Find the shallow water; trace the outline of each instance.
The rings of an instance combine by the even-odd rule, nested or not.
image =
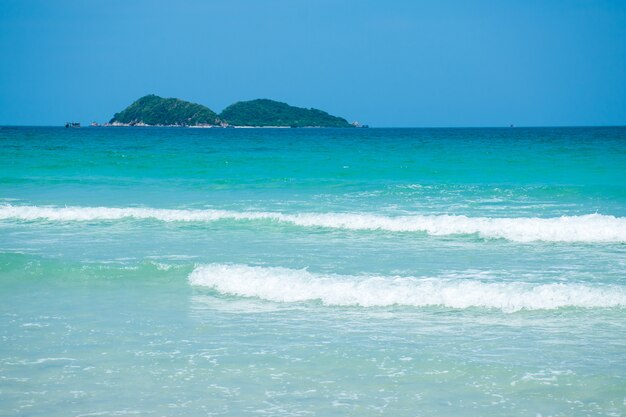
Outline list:
[[[150,415],[325,415],[454,416],[463,415],[620,416],[626,411],[626,128],[456,129],[317,129],[1,128],[0,143],[0,411],[7,416]]]

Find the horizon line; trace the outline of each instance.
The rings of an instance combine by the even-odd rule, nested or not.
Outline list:
[[[621,128],[626,127],[626,124],[593,125],[516,125],[511,125],[459,126],[374,126],[370,125],[366,128],[336,127],[294,127],[296,128],[287,127],[291,129],[346,129],[350,130],[377,129],[517,129],[540,128]],[[64,124],[54,125],[42,124],[22,125],[0,124],[0,128],[53,128],[55,127],[64,128]],[[187,126],[159,126],[155,125],[141,126],[103,126],[101,125],[97,128],[104,128],[108,127],[113,128],[190,128]],[[283,129],[283,127],[274,127],[252,126],[247,129]],[[80,128],[95,128],[96,126],[87,125]]]

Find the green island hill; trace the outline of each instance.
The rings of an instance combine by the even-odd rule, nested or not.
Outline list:
[[[189,102],[175,98],[164,98],[154,95],[147,95],[137,100],[121,112],[115,114],[109,123],[111,125],[140,126],[200,126],[204,125],[209,126],[219,125],[220,121],[218,115],[213,111],[207,107],[199,104]]]
[[[234,103],[226,108],[218,115],[206,106],[174,98],[164,98],[154,95],[147,95],[137,100],[121,112],[115,114],[113,118],[105,125],[112,126],[176,126],[199,127],[335,127],[348,128],[357,125],[348,123],[344,118],[333,116],[321,110],[296,107],[280,102],[267,99],[259,99]]]
[[[231,125],[238,126],[266,127],[271,126],[308,127],[354,127],[349,123],[344,118],[333,116],[321,110],[311,108],[309,109],[292,106],[285,103],[266,99],[257,99],[248,101],[241,101],[233,104],[224,109],[220,114],[221,119]]]

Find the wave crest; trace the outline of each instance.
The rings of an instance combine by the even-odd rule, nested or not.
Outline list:
[[[487,283],[477,280],[438,278],[426,278],[383,276],[349,276],[316,274],[307,271],[275,267],[256,267],[245,265],[210,264],[196,267],[188,277],[190,285],[208,287],[222,294],[246,297],[253,297],[276,302],[294,302],[317,301],[329,306],[343,306],[380,307],[386,306],[443,307],[462,309],[475,307],[499,309],[505,312],[524,310],[556,309],[566,307],[595,308],[626,307],[626,288],[622,286],[592,286],[584,284],[571,284]]]
[[[248,221],[265,220],[305,227],[316,227],[351,230],[377,230],[393,232],[420,232],[435,236],[476,234],[484,238],[500,238],[518,242],[546,241],[553,242],[626,242],[626,218],[597,214],[548,218],[525,217],[507,218],[469,217],[462,215],[419,215],[389,216],[361,213],[309,213],[287,214],[276,212],[233,211],[208,209],[204,210],[141,208],[83,207],[50,207],[1,205],[0,210],[0,220],[12,219],[30,221],[38,220],[57,221],[110,221],[128,218],[144,220],[149,219],[167,222],[212,222],[222,220]]]

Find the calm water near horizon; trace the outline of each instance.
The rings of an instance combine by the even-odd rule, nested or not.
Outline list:
[[[569,416],[623,416],[626,412],[626,128],[356,129],[233,129],[0,127],[0,416],[201,416]]]

